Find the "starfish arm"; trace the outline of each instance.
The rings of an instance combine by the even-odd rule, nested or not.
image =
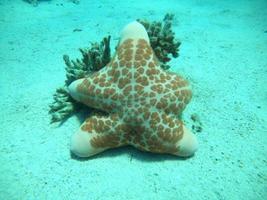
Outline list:
[[[81,102],[86,105],[106,112],[115,112],[120,104],[118,100],[118,96],[116,93],[116,89],[117,89],[111,81],[107,80],[104,79],[103,75],[101,75],[97,73],[96,75],[74,81],[68,88],[69,91],[72,97],[79,102]],[[100,82],[98,81],[101,80]]]
[[[131,143],[132,145],[141,150],[157,153],[167,153],[180,156],[186,157],[194,154],[198,147],[198,144],[195,136],[184,126],[182,121],[178,119],[173,118],[163,113],[154,112],[151,115],[149,120],[146,121],[149,122],[145,124],[136,128],[136,134],[135,138]]]
[[[80,157],[88,157],[99,153],[105,150],[122,146],[126,145],[126,141],[122,139],[122,135],[127,131],[126,125],[121,122],[116,114],[108,116],[95,115],[86,119],[86,120],[81,126],[79,130],[72,136],[71,141],[71,151],[76,155]]]

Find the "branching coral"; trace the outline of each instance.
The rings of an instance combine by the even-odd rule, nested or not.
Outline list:
[[[74,101],[70,96],[68,92],[66,87],[61,87],[56,90],[56,92],[53,97],[54,101],[50,106],[50,110],[49,112],[51,115],[51,123],[61,121],[66,118],[72,113],[76,110],[77,105]]]
[[[100,44],[98,43],[93,43],[91,44],[91,48],[83,49],[79,49],[82,55],[83,56],[81,60],[80,59],[72,60],[69,59],[69,56],[65,55],[63,57],[64,60],[66,65],[66,74],[67,80],[65,81],[66,85],[68,85],[75,80],[82,78],[83,78],[94,72],[99,70],[105,66],[110,60],[110,40],[111,36],[108,36],[103,39]]]
[[[175,38],[175,34],[172,30],[172,21],[175,15],[171,14],[166,14],[163,20],[163,24],[162,22],[152,21],[154,22],[149,22],[146,20],[142,20],[138,19],[137,21],[138,21],[146,28],[149,38],[151,46],[153,49],[157,57],[161,63],[161,67],[164,69],[168,69],[171,67],[170,66],[166,64],[172,59],[168,56],[171,54],[174,58],[178,58],[179,47],[181,43],[176,39]]]
[[[66,87],[72,82],[78,79],[86,77],[92,73],[99,70],[105,66],[110,60],[110,36],[103,39],[100,43],[92,43],[91,48],[83,49],[79,49],[82,54],[82,59],[70,60],[68,55],[63,56],[66,66],[65,68],[66,72],[66,77],[65,86],[57,89],[55,94],[53,98],[54,100],[52,104],[49,105],[50,109],[49,113],[51,114],[51,123],[62,121],[75,112],[79,108],[83,106],[71,98],[68,92]]]

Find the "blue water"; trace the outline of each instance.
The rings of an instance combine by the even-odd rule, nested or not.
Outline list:
[[[152,199],[233,200],[239,199],[250,200],[267,200],[267,88],[267,2],[263,0],[214,1],[208,0],[177,1],[173,0],[151,1],[113,1],[109,0],[95,1],[80,0],[79,5],[67,0],[39,1],[38,7],[21,0],[1,0],[0,6],[0,79],[0,200],[57,199],[90,199],[94,200],[141,199],[148,200]],[[183,114],[183,119],[186,125],[196,136],[199,142],[199,148],[193,157],[182,159],[175,156],[154,154],[142,152],[130,147],[109,150],[89,159],[82,159],[73,158],[70,153],[70,139],[72,134],[77,131],[81,123],[82,114],[74,115],[61,125],[50,124],[49,105],[56,89],[64,84],[65,73],[62,55],[67,54],[72,58],[81,58],[78,48],[88,47],[91,42],[97,42],[107,35],[112,35],[111,46],[113,51],[119,40],[120,32],[125,25],[138,18],[144,18],[153,21],[162,19],[166,13],[174,13],[173,30],[181,43],[179,57],[170,62],[170,71],[177,73],[188,79],[192,86],[193,97]],[[192,115],[198,117],[198,122],[192,121]],[[193,128],[201,125],[201,132]]]

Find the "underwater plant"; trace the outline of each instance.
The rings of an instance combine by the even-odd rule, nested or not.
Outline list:
[[[83,105],[74,100],[69,94],[67,87],[74,81],[83,78],[87,77],[93,73],[98,71],[104,67],[109,63],[111,59],[111,55],[110,42],[111,36],[107,36],[99,43],[91,43],[90,48],[81,48],[79,49],[82,55],[82,59],[71,60],[68,55],[63,55],[63,59],[65,63],[66,76],[65,85],[57,90],[53,97],[53,103],[49,104],[50,109],[49,112],[51,115],[51,123],[57,122],[61,122],[71,115],[76,111],[83,107]],[[174,15],[170,14],[166,14],[162,22],[153,21],[155,22],[150,22],[146,20],[137,19],[145,28],[147,32],[151,46],[159,62],[160,67],[164,70],[168,70],[170,66],[166,64],[172,59],[168,56],[171,55],[174,57],[178,57],[179,47],[181,43],[175,38],[175,34],[172,30],[172,22]],[[94,111],[93,107],[91,110]]]

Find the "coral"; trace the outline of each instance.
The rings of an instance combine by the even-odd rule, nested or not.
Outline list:
[[[66,85],[68,85],[75,80],[86,77],[87,76],[92,73],[97,71],[104,67],[110,60],[110,40],[110,36],[103,38],[103,40],[99,43],[91,43],[91,47],[86,49],[79,49],[82,55],[82,60],[78,59],[70,61],[69,56],[65,55],[63,56],[66,66],[65,71],[66,69],[66,82],[65,80]]]
[[[149,22],[146,20],[142,20],[138,19],[137,21],[138,21],[146,28],[149,38],[151,46],[153,49],[157,57],[161,63],[161,67],[164,69],[169,69],[170,66],[166,64],[172,59],[168,56],[171,54],[174,58],[178,57],[179,48],[180,44],[181,44],[179,40],[175,39],[175,34],[172,30],[172,21],[174,17],[174,15],[170,14],[166,14],[163,20],[163,24],[162,22],[153,21],[155,22]]]
[[[51,123],[63,121],[65,119],[75,111],[78,104],[76,104],[69,94],[66,87],[61,87],[56,90],[56,92],[53,97],[54,101],[51,105],[50,103],[50,109],[49,113],[51,114]]]
[[[108,115],[92,115],[83,123],[78,131],[73,135],[71,143],[71,151],[78,156],[85,157],[94,155],[108,149],[126,145],[131,145],[141,150],[157,153],[166,153],[185,157],[193,154],[196,150],[198,145],[195,137],[185,126],[179,117],[192,97],[191,89],[187,81],[180,76],[162,69],[149,43],[149,38],[145,29],[141,24],[135,21],[127,25],[123,30],[116,54],[103,70],[94,73],[85,78],[77,80],[70,84],[68,88],[71,96],[76,100],[88,106],[105,112]]]
[[[84,49],[79,49],[83,57],[82,59],[70,60],[68,55],[63,56],[66,66],[65,68],[66,72],[66,77],[65,86],[57,89],[53,99],[54,99],[53,103],[49,105],[50,109],[49,112],[51,115],[51,123],[62,121],[75,112],[79,108],[83,106],[71,98],[68,92],[66,87],[72,82],[78,79],[86,77],[104,67],[110,60],[110,36],[103,39],[100,43],[92,43],[90,48]]]

